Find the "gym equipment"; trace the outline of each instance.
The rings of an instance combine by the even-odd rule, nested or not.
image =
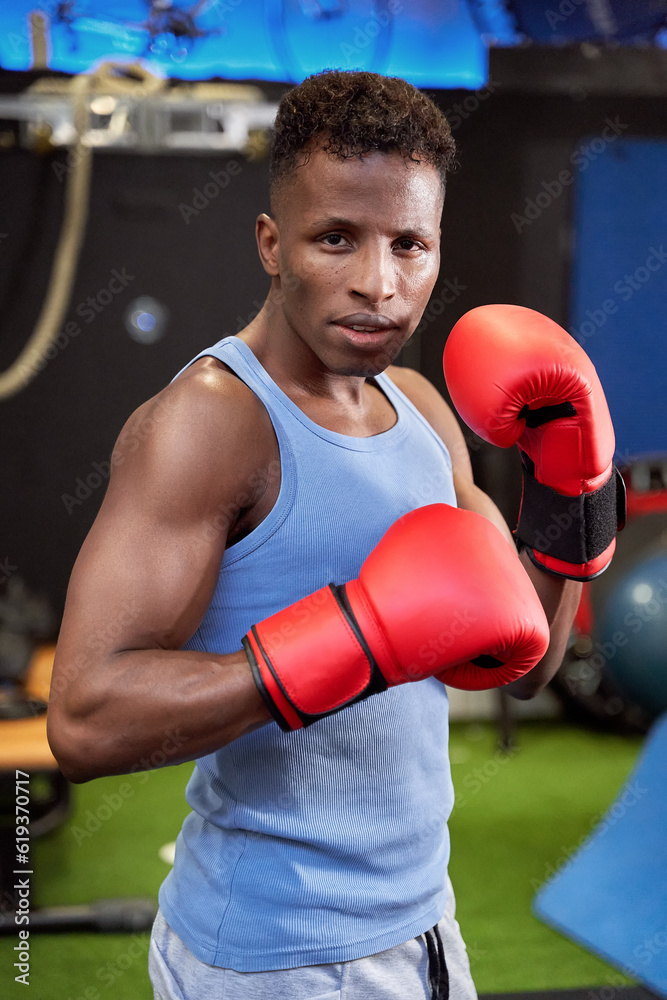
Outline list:
[[[667,466],[664,458],[636,463],[624,471],[627,486],[628,524],[618,537],[615,556],[608,570],[584,589],[564,661],[551,685],[575,721],[593,723],[622,732],[646,732],[658,714],[667,708],[666,684],[667,656],[663,619],[667,618]],[[662,571],[654,559],[662,560]],[[660,587],[661,576],[666,586]]]
[[[71,805],[70,786],[59,770],[46,739],[46,715],[30,713],[30,717],[19,717],[15,714],[0,720],[0,936],[16,936],[18,928],[14,918],[22,901],[17,891],[16,858],[16,842],[17,768],[23,774],[27,774],[31,840],[50,832],[68,819]],[[114,933],[136,933],[150,930],[157,911],[157,901],[150,898],[103,899],[89,904],[49,907],[30,907],[29,932],[92,931]],[[38,704],[47,702],[55,647],[51,645],[40,646],[31,658],[26,677],[26,692],[30,701]],[[30,887],[33,892],[36,874],[31,877]]]
[[[658,995],[667,997],[667,837],[667,715],[663,715],[651,731],[636,766],[603,819],[577,852],[537,893],[533,902],[533,910],[538,918],[643,983]]]
[[[594,628],[596,644],[605,661],[606,668],[629,700],[634,701],[654,717],[667,710],[667,545],[663,540],[662,551],[640,557],[635,565],[626,572],[607,596],[601,615]]]
[[[0,598],[0,720],[29,718],[46,712],[47,702],[31,696],[25,685],[25,679],[37,640],[47,638],[54,630],[54,616],[47,601],[42,597],[30,593],[24,581],[17,575],[8,580],[5,592]]]

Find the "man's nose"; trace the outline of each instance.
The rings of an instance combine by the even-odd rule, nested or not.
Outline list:
[[[378,303],[386,300],[394,295],[396,288],[396,278],[394,264],[390,249],[384,250],[373,245],[356,251],[354,258],[354,265],[351,277],[351,291],[356,295],[361,296],[371,303]]]

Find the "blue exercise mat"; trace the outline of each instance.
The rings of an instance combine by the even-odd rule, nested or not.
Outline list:
[[[666,713],[656,723],[649,734],[637,764],[614,803],[591,836],[550,881],[537,892],[532,909],[538,918],[639,981],[659,995],[667,997],[667,717]]]

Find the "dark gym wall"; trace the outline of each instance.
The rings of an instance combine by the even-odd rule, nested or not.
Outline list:
[[[2,416],[0,518],[4,528],[0,558],[32,587],[47,594],[58,614],[62,609],[68,577],[76,554],[98,510],[106,487],[105,469],[115,440],[129,413],[164,386],[197,352],[244,325],[266,295],[268,280],[257,260],[253,220],[269,204],[265,164],[250,163],[239,156],[146,157],[99,153],[95,156],[88,227],[64,330],[78,328],[78,334],[60,339],[63,346],[27,388],[0,406]],[[64,164],[64,157],[40,161],[28,152],[13,150],[0,154],[3,201],[0,230],[8,235],[0,247],[2,279],[0,286],[0,365],[4,370],[18,353],[34,325],[44,295],[61,217],[63,188],[52,167]],[[169,315],[165,337],[153,345],[137,344],[127,333],[123,317],[128,304],[140,295],[150,295],[167,306]],[[196,190],[213,192],[217,186],[210,173],[217,175],[219,194],[196,214],[182,213],[180,205],[192,206]],[[111,280],[113,301],[99,306],[107,299]],[[223,191],[225,171],[232,177]]]
[[[68,315],[82,329],[21,394],[2,404],[0,517],[4,526],[1,554],[32,587],[46,593],[60,614],[72,563],[101,502],[106,482],[95,487],[78,505],[63,502],[107,459],[124,420],[139,404],[161,389],[195,353],[246,323],[265,296],[269,284],[256,256],[254,217],[267,207],[267,165],[234,157],[132,156],[100,152],[95,158],[89,227]],[[472,96],[465,91],[438,95],[456,125],[460,167],[450,181],[444,212],[441,272],[416,345],[407,355],[443,391],[441,356],[447,332],[461,315],[478,304],[501,301],[524,303],[567,325],[567,283],[570,259],[572,184],[519,233],[511,217],[563,170],[577,172],[569,157],[583,138],[599,136],[607,118],[627,124],[623,136],[667,133],[661,97],[526,95],[497,83],[464,118],[454,107]],[[8,234],[0,244],[0,366],[5,369],[32,330],[43,296],[59,225],[64,187],[53,169],[53,162],[16,149],[0,151],[0,232]],[[518,457],[481,444],[468,433],[478,483],[493,495],[511,522],[518,506]],[[126,332],[122,318],[128,301],[142,294],[150,294],[167,305],[170,315],[165,338],[151,347],[134,343]],[[178,205],[192,205],[195,192],[211,180],[209,171],[224,171],[231,158],[242,166],[224,190],[186,224]],[[107,286],[114,269],[134,277],[89,324],[76,309]]]

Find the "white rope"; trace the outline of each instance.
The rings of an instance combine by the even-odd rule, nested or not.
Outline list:
[[[34,330],[18,357],[0,376],[0,400],[7,399],[21,391],[36,377],[48,356],[49,350],[56,341],[69,304],[87,224],[92,166],[93,150],[82,141],[89,126],[89,109],[91,94],[95,91],[106,93],[151,93],[161,88],[165,82],[139,65],[126,66],[104,63],[93,73],[76,76],[66,84],[73,100],[74,122],[76,138],[70,153],[70,165],[65,194],[64,214],[45,297]],[[49,87],[49,80],[42,80],[36,89],[43,91]],[[136,79],[118,76],[119,69],[123,74],[130,70]]]

